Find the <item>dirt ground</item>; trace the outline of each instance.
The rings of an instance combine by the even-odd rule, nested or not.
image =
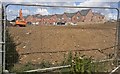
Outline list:
[[[20,56],[19,59],[19,63],[25,63],[30,62],[35,63],[39,63],[43,60],[45,60],[54,63],[62,61],[64,59],[64,55],[68,55],[69,51],[72,51],[74,54],[74,51],[80,52],[83,55],[91,56],[95,59],[106,59],[108,55],[113,54],[114,52],[114,48],[109,48],[107,47],[110,47],[115,45],[115,36],[116,32],[115,23],[108,23],[104,24],[85,25],[73,26],[36,26],[18,27],[8,27],[9,32],[11,36],[12,37],[13,37],[15,43],[17,44],[16,49]],[[99,51],[106,48],[108,49],[101,51]]]

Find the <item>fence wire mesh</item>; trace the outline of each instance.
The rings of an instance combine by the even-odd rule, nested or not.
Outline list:
[[[2,14],[1,16],[2,12],[2,5],[0,1],[0,43],[1,41],[0,46],[0,74],[2,71]]]
[[[52,71],[55,72],[84,72],[88,71],[93,72],[109,72],[115,68],[118,64],[117,63],[116,57],[118,37],[117,36],[117,28],[118,24],[117,19],[117,13],[116,9],[109,9],[92,8],[88,8],[82,7],[84,8],[67,7],[55,6],[57,7],[47,6],[43,6],[21,5],[23,6],[15,4],[8,6],[6,9],[7,21],[6,19],[7,24],[6,33],[6,69],[7,69],[11,72],[22,72],[35,69],[45,68],[59,66],[70,65],[70,67],[69,68]],[[21,20],[23,21],[23,19],[27,21],[27,23],[26,27],[21,27],[20,24],[16,24],[16,18],[20,18],[19,13],[22,8],[22,16],[23,16]],[[112,13],[115,16],[109,17],[110,16],[108,15]]]

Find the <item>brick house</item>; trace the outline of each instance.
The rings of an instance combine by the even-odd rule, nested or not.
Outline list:
[[[92,21],[93,13],[91,9],[87,9],[89,10],[83,10],[80,12],[83,17],[83,20],[81,21],[86,22],[91,22]]]
[[[83,17],[80,13],[80,11],[77,12],[73,15],[71,19],[72,23],[76,23],[82,21]]]
[[[26,19],[27,22],[31,22],[33,24],[39,24],[41,22],[41,18],[37,17],[39,16],[33,15],[29,15]]]
[[[56,15],[52,15],[50,18],[50,24],[51,24],[55,25],[57,22],[57,16]]]
[[[86,9],[88,10],[83,10],[73,13],[65,13],[61,14],[47,15],[41,15],[39,14],[26,16],[28,17],[26,19],[28,22],[37,23],[40,25],[54,25],[59,22],[63,23],[72,22],[70,23],[84,22],[101,22],[105,21],[105,16],[100,14],[101,13],[95,13],[91,11],[93,10],[90,9]]]
[[[72,21],[71,20],[71,17],[69,17],[69,13],[64,13],[62,16],[61,21],[65,23],[68,22]]]
[[[32,15],[28,15],[26,18],[27,23],[28,22],[32,22],[34,18]]]
[[[56,24],[58,22],[62,22],[62,15],[64,14],[55,14],[56,18]]]
[[[66,16],[66,22],[72,22],[72,17],[76,14],[74,13],[64,13]]]

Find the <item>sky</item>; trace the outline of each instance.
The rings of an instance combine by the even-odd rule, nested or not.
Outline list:
[[[48,1],[42,0],[12,0],[10,1],[6,0],[1,1],[5,3],[4,4],[12,3],[19,4],[30,4],[45,5],[60,6],[83,6],[88,7],[86,6],[95,7],[93,6],[98,7],[112,7],[116,8],[120,7],[120,3],[118,1],[120,0],[46,0]],[[80,9],[82,8],[60,8],[56,7],[56,8],[43,7],[39,7],[25,6],[19,6],[11,5],[7,7],[7,11],[6,11],[8,18],[8,20],[12,20],[12,19],[17,17],[20,9],[24,10],[23,11],[23,14],[24,16],[38,14],[45,15],[60,14],[64,13],[65,12],[71,13],[79,11],[83,9],[84,8]],[[114,9],[92,9],[94,13],[95,12],[100,13],[106,16],[107,19],[117,19],[117,11]]]

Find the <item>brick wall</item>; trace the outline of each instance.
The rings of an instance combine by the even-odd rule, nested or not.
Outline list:
[[[71,21],[73,22],[71,23],[76,23],[83,20],[83,16],[78,12],[73,16]]]
[[[93,14],[92,10],[89,10],[89,11],[85,17],[84,20],[84,22],[91,22],[92,20]]]
[[[60,13],[59,18],[56,14],[54,15],[49,15],[51,16],[47,18],[47,17],[38,18],[34,16],[28,16],[26,19],[26,21],[34,23],[37,22],[39,22],[40,25],[52,25],[58,22],[65,22],[63,23],[70,22],[74,23],[81,22],[103,22],[104,21],[105,23],[105,17],[102,15],[97,13],[93,13],[92,10],[89,10],[87,14],[85,15],[81,15],[80,11],[79,11],[75,13],[73,13],[75,14],[71,17],[67,15],[65,14],[67,13],[61,14]]]

